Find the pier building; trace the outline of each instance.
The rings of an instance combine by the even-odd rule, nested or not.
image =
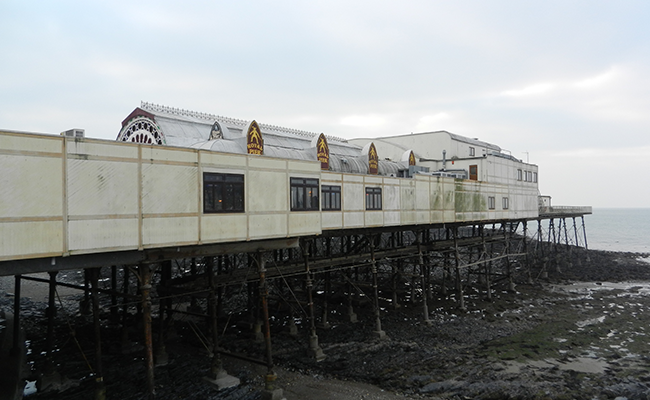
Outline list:
[[[527,274],[531,281],[553,265],[571,261],[571,252],[587,246],[583,215],[591,213],[590,207],[552,207],[549,196],[539,196],[538,166],[520,161],[496,145],[443,131],[417,133],[375,139],[346,139],[142,102],[124,121],[115,141],[91,139],[81,135],[50,135],[0,130],[0,167],[4,171],[0,191],[0,276],[15,276],[14,329],[10,332],[14,354],[20,353],[20,282],[26,278],[50,284],[50,310],[57,308],[54,299],[59,270],[85,270],[86,278],[83,285],[67,284],[84,294],[83,305],[93,305],[96,342],[95,373],[98,387],[103,386],[99,294],[110,296],[110,316],[120,322],[127,338],[129,316],[136,313],[133,299],[139,299],[138,314],[143,316],[141,341],[144,344],[147,389],[151,398],[155,393],[154,364],[164,364],[166,334],[179,314],[203,317],[213,359],[209,382],[219,388],[238,384],[223,363],[222,354],[234,355],[227,350],[231,321],[240,318],[237,326],[247,326],[252,339],[265,342],[265,352],[257,361],[267,366],[265,397],[279,398],[281,384],[275,384],[271,324],[279,324],[297,335],[296,319],[302,319],[305,350],[316,363],[326,357],[319,344],[318,330],[329,328],[333,309],[343,307],[346,320],[336,323],[356,323],[360,312],[372,318],[374,328],[368,337],[381,340],[391,333],[382,330],[381,319],[387,303],[396,308],[401,302],[422,307],[422,320],[432,326],[431,314],[427,304],[435,295],[452,296],[463,311],[469,285],[489,298],[498,286],[512,290],[514,273]],[[48,341],[47,364],[51,366],[55,344]],[[28,275],[47,272],[48,280]],[[48,324],[53,325],[54,313],[47,314]]]

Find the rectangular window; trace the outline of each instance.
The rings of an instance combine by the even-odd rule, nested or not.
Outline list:
[[[469,179],[472,180],[478,180],[478,166],[476,165],[470,165],[469,168]]]
[[[488,199],[488,207],[490,210],[494,210],[495,208],[495,197],[493,196],[489,196]]]
[[[204,206],[203,213],[232,213],[245,211],[244,192],[244,175],[240,174],[234,174],[212,173],[205,172],[203,175],[203,188],[204,194],[203,198]]]
[[[474,157],[475,155],[475,148],[473,147],[469,147],[469,153],[470,157]]]
[[[382,210],[382,189],[374,187],[366,187],[366,210]]]
[[[538,182],[538,174],[537,172],[533,172],[533,182],[536,183]]]
[[[531,171],[526,171],[526,181],[528,182],[532,182],[533,180],[533,176],[531,175],[533,175]]]
[[[502,200],[502,207],[504,210],[509,208],[509,198],[507,197],[503,197]]]
[[[519,169],[517,171],[517,179],[518,181],[522,181],[522,171],[523,170]]]
[[[319,211],[319,179],[303,178],[290,178],[291,196],[291,211]]]
[[[322,202],[321,209],[324,211],[330,210],[333,211],[337,211],[341,210],[341,186],[336,186],[322,185],[321,188]]]

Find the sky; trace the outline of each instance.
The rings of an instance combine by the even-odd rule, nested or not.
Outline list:
[[[332,0],[322,1],[121,1],[62,1],[0,0],[0,129],[57,134],[71,128],[84,128],[88,137],[115,140],[123,120],[141,101],[347,138],[374,137],[443,130],[496,144],[516,157],[539,166],[540,194],[553,196],[553,205],[591,205],[595,207],[650,207],[650,89],[650,1],[549,0],[541,1]]]

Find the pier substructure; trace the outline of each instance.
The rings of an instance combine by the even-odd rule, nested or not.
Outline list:
[[[355,330],[364,332],[367,340],[384,339],[392,334],[382,326],[382,318],[401,307],[417,307],[424,324],[433,328],[430,301],[465,312],[477,307],[481,300],[490,301],[504,291],[514,291],[514,284],[530,283],[546,278],[550,261],[561,271],[560,260],[570,261],[587,245],[584,218],[578,215],[554,215],[528,220],[462,223],[401,228],[364,229],[323,233],[319,236],[269,243],[255,250],[238,244],[208,248],[197,247],[184,251],[163,250],[152,252],[156,259],[131,263],[108,262],[105,269],[95,260],[80,264],[87,270],[87,281],[73,283],[59,281],[51,264],[28,263],[28,271],[47,264],[48,279],[15,274],[14,352],[21,353],[20,327],[20,281],[28,279],[49,284],[45,371],[51,363],[55,310],[53,293],[57,285],[77,289],[92,308],[95,361],[93,368],[97,382],[95,399],[105,398],[102,363],[102,343],[112,338],[103,334],[102,318],[110,319],[123,352],[143,351],[145,375],[143,393],[151,399],[156,395],[154,364],[162,367],[175,356],[166,345],[170,326],[189,326],[184,330],[204,339],[210,358],[207,380],[218,389],[239,384],[239,380],[226,373],[228,357],[235,357],[266,366],[263,393],[269,399],[282,399],[281,382],[276,382],[271,333],[288,331],[305,347],[312,362],[326,358],[316,330],[356,323]],[[231,352],[231,343],[241,340],[251,332],[256,332],[264,351],[252,345],[246,354]],[[135,346],[130,333],[135,325],[141,333],[136,340],[141,345]],[[109,308],[109,313],[101,314],[100,302]],[[78,263],[67,263],[69,269],[77,269]]]

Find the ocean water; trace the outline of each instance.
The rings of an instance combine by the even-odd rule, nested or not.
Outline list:
[[[587,244],[590,249],[631,252],[650,253],[650,208],[593,208],[593,214],[585,216],[585,224],[587,235]]]

